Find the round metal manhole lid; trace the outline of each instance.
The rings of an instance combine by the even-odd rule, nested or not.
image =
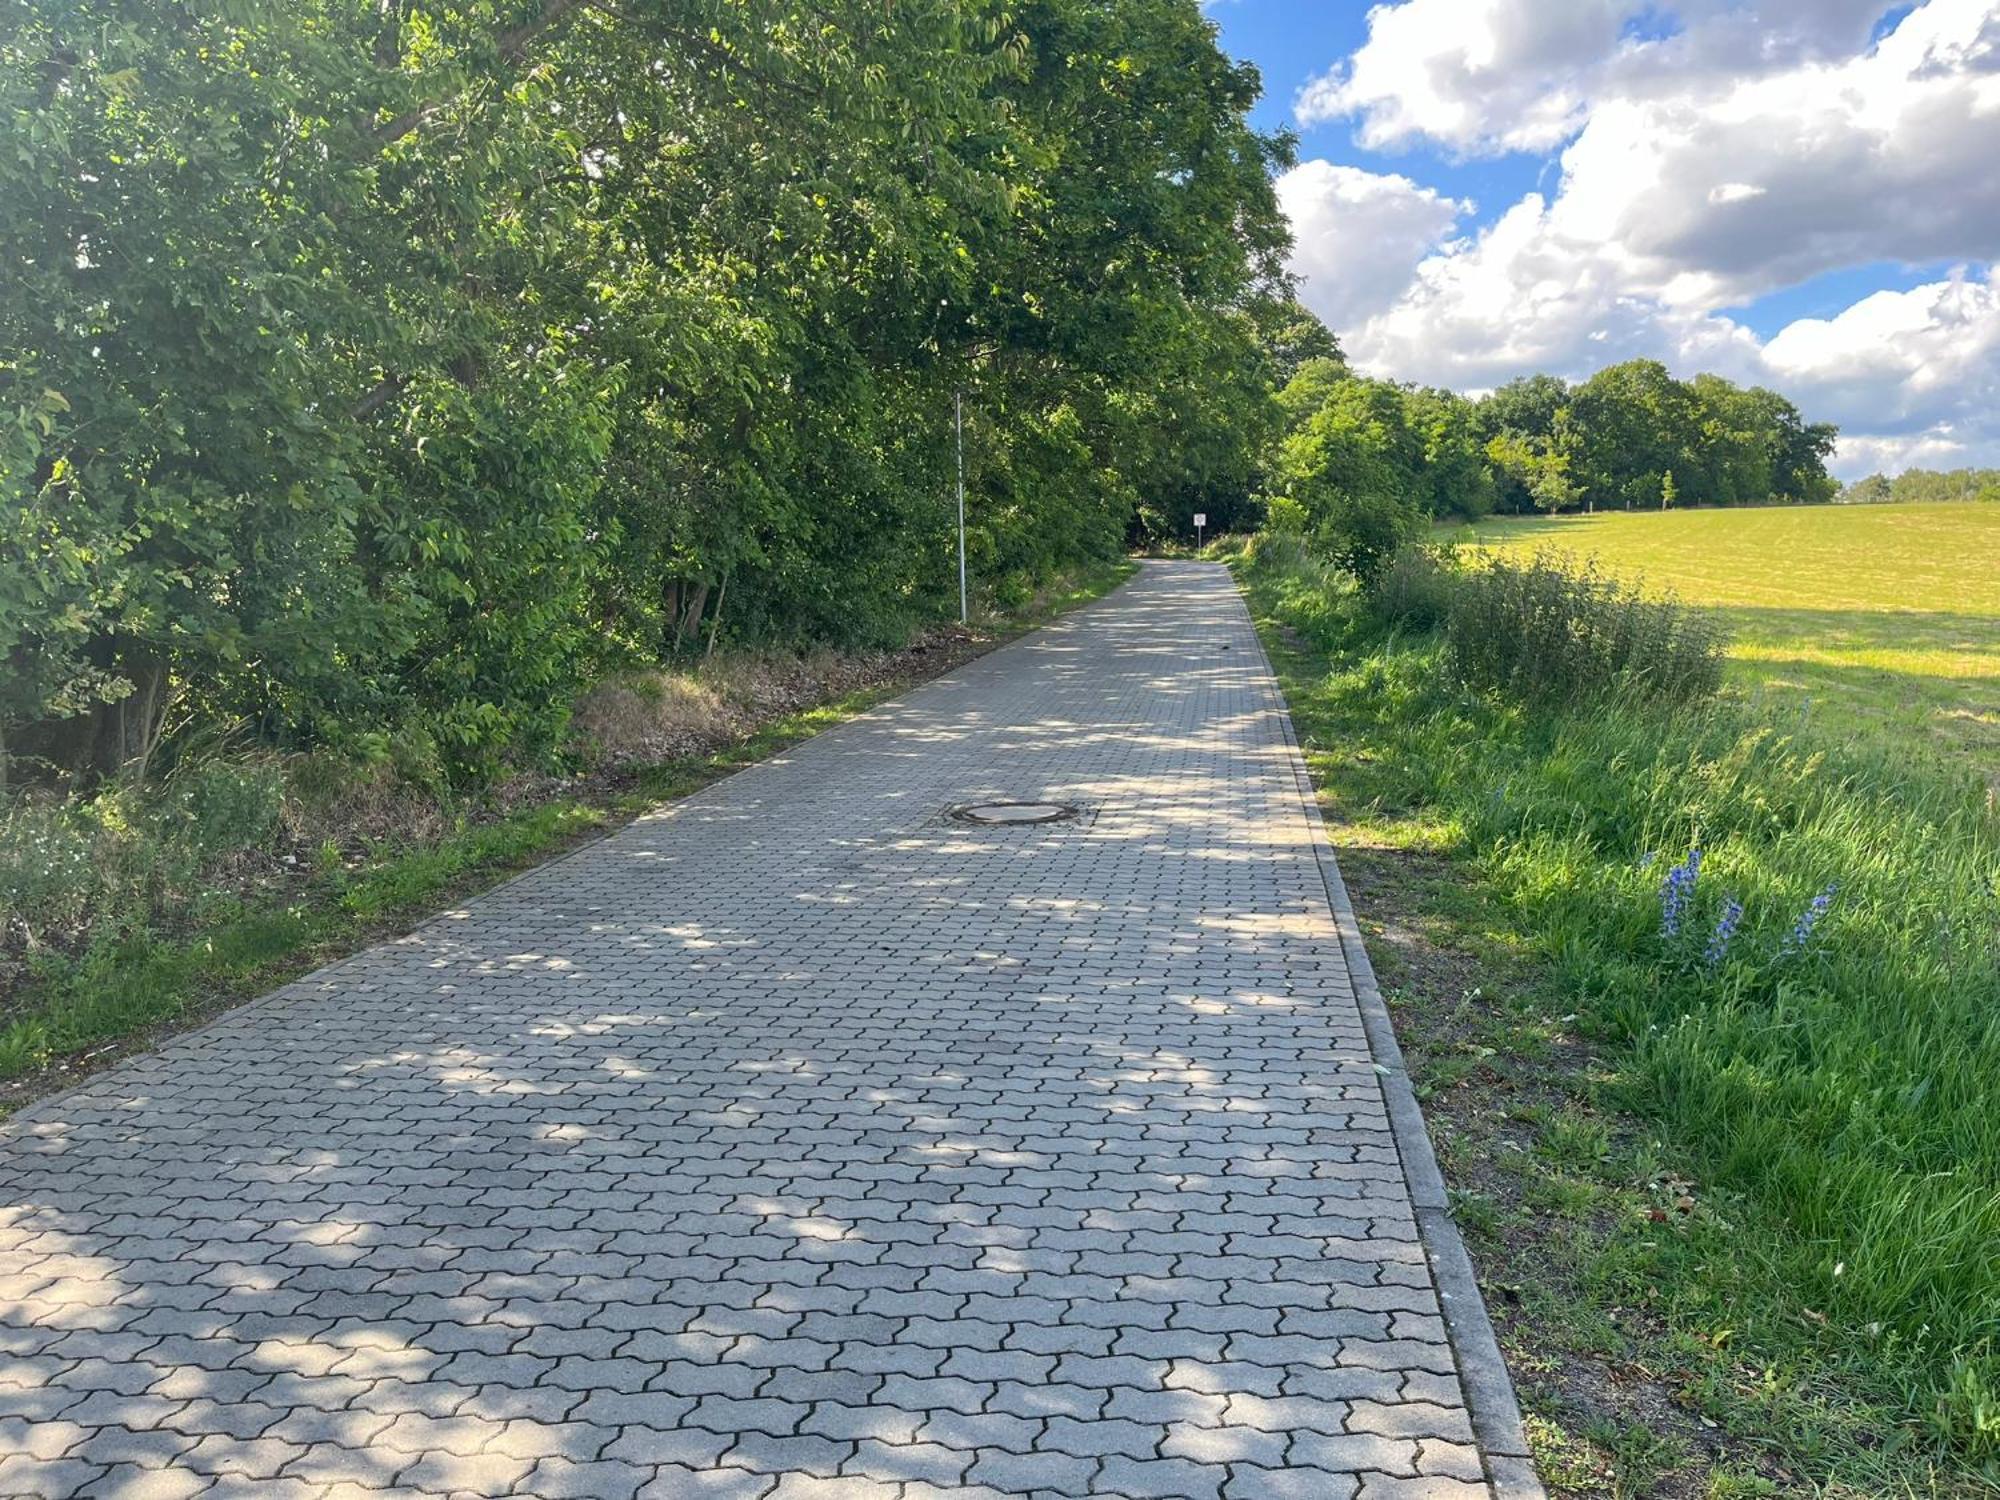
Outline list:
[[[1077,816],[1077,809],[1071,805],[1049,802],[1002,801],[967,805],[952,808],[948,814],[954,821],[975,826],[999,827],[1044,824],[1070,820]]]

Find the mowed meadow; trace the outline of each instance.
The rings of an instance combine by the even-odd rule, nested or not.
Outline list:
[[[1927,744],[1977,771],[1991,786],[2000,782],[2000,505],[1941,503],[1829,507],[1781,507],[1490,520],[1445,531],[1451,539],[1510,557],[1554,550],[1597,562],[1615,576],[1720,612],[1731,634],[1731,682],[1781,713],[1793,705],[1821,731],[1843,738],[1863,731],[1896,754]]]

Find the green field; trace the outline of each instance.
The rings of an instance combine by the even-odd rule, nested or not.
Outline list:
[[[1493,520],[1445,533],[1456,539],[1508,552],[1553,550],[1596,559],[1608,570],[1690,603],[1718,607],[1734,631],[1732,678],[1739,689],[1780,701],[1793,700],[1823,729],[1844,736],[1857,726],[1898,747],[1928,742],[2000,785],[2000,505],[1938,504],[1855,507],[1791,507]]]

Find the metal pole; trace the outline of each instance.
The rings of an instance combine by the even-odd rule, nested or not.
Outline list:
[[[963,415],[963,391],[955,393],[955,421],[957,448],[958,575],[962,625],[969,624],[967,581],[965,513]]]

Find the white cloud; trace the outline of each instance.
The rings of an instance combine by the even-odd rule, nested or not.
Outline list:
[[[1962,439],[1950,424],[1941,424],[1935,428],[1912,435],[1861,436],[1842,434],[1829,467],[1837,477],[1848,481],[1873,473],[1895,473],[1914,467],[1948,470],[1966,467],[2000,467],[2000,441],[1991,437]]]
[[[1753,297],[1836,267],[1889,259],[1915,263],[1990,255],[2000,242],[2000,174],[1993,159],[2000,132],[2000,9],[1989,0],[1931,0],[1872,51],[1838,63],[1818,62],[1719,82],[1702,77],[1676,92],[1658,86],[1646,97],[1616,97],[1599,103],[1562,156],[1563,177],[1554,212],[1560,229],[1570,239],[1618,245],[1634,275],[1676,301],[1715,305]]]
[[[1738,77],[1858,50],[1885,0],[1667,0],[1397,0],[1370,9],[1368,40],[1349,59],[1306,85],[1295,109],[1303,126],[1355,115],[1362,144],[1380,150],[1429,140],[1460,154],[1550,150],[1574,133],[1596,103],[1613,96],[1644,96],[1664,84],[1675,91],[1695,78]],[[1667,16],[1676,24],[1663,33],[1659,23]]]
[[[1882,291],[1862,299],[1831,319],[1800,319],[1780,330],[1761,349],[1761,365],[1767,382],[1788,392],[1816,417],[1838,422],[1851,437],[1843,444],[1843,464],[1869,452],[1974,453],[1989,462],[2000,447],[2000,282],[1990,270],[1984,278],[1961,275],[1904,291]]]
[[[1427,136],[1458,148],[1547,149],[1568,136],[1583,119],[1585,79],[1593,64],[1616,49],[1623,25],[1641,6],[1629,0],[1408,0],[1400,4],[1377,6],[1369,12],[1369,38],[1348,63],[1309,84],[1298,100],[1297,115],[1304,125],[1353,114],[1360,115],[1361,143],[1383,149]]]
[[[1371,11],[1369,42],[1300,106],[1356,114],[1363,141],[1435,140],[1456,151],[1567,140],[1554,193],[1526,195],[1473,235],[1459,237],[1457,205],[1410,180],[1310,161],[1282,180],[1307,300],[1330,319],[1358,365],[1400,377],[1478,389],[1536,368],[1574,375],[1638,354],[1776,386],[1848,431],[1841,465],[1906,454],[1987,453],[2000,446],[2000,300],[1990,271],[1865,298],[1832,319],[1798,321],[1762,342],[1727,310],[1831,270],[1871,263],[1991,262],[2000,233],[2000,0],[1928,0],[1872,48],[1865,35],[1880,6],[1845,0],[1765,0],[1754,13],[1724,0],[1682,0],[1673,37],[1635,40],[1629,25],[1643,8],[1626,0],[1410,0]]]
[[[1415,267],[1445,239],[1453,226],[1473,205],[1445,197],[1400,175],[1373,173],[1316,159],[1302,164],[1278,180],[1279,203],[1290,218],[1297,241],[1292,269],[1310,281],[1317,311],[1335,327],[1350,327],[1388,308],[1408,284]]]

